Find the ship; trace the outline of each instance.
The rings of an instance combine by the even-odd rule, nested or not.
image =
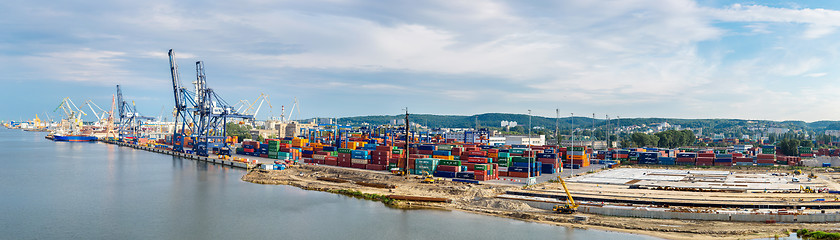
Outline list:
[[[51,136],[53,141],[65,141],[76,142],[97,141],[98,139],[96,136],[80,134],[82,135],[58,135],[54,134]]]
[[[61,120],[57,128],[52,130],[45,138],[57,141],[82,142],[97,141],[97,137],[90,133],[82,130],[83,126],[84,126],[81,120],[81,115],[85,113],[80,110],[72,108],[68,106],[76,106],[67,98],[65,98],[59,108],[64,108],[67,118]]]

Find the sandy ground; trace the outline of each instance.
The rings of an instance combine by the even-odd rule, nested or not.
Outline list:
[[[400,202],[394,207],[407,208],[436,208],[462,211],[493,216],[581,228],[588,228],[635,233],[670,239],[749,239],[788,235],[787,231],[803,228],[823,230],[835,230],[838,224],[777,224],[674,220],[617,217],[587,214],[574,214],[580,216],[588,216],[587,220],[580,222],[573,221],[573,215],[563,215],[540,209],[533,208],[522,202],[494,198],[508,190],[521,189],[517,186],[494,184],[470,184],[447,181],[434,184],[424,184],[415,176],[395,176],[381,172],[324,166],[298,165],[282,171],[268,171],[254,170],[242,177],[244,181],[261,184],[289,185],[309,190],[327,191],[331,190],[350,189],[368,193],[387,195],[403,195],[448,198],[453,201],[449,203]],[[386,189],[362,186],[354,182],[383,183],[395,185],[395,189]],[[351,181],[344,183],[337,183],[317,180],[318,177],[330,177]],[[536,188],[551,188],[550,183]]]

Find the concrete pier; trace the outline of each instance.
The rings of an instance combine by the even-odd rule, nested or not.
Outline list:
[[[199,156],[194,154],[190,154],[171,151],[162,149],[154,148],[132,144],[115,141],[104,140],[100,140],[101,142],[118,145],[118,146],[129,147],[141,150],[165,154],[184,158],[193,160],[207,162],[227,166],[248,169],[256,167],[256,164],[252,164],[241,162],[208,157]]]

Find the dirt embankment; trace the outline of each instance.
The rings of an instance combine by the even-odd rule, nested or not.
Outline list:
[[[515,186],[486,184],[471,184],[447,181],[431,184],[424,184],[414,176],[395,176],[378,172],[322,166],[300,165],[281,171],[266,171],[254,170],[242,177],[244,181],[261,184],[289,185],[309,190],[336,192],[352,190],[369,195],[401,195],[446,198],[451,199],[450,203],[413,202],[403,201],[383,201],[393,207],[404,208],[433,208],[463,211],[494,216],[573,227],[591,228],[642,234],[671,239],[748,239],[778,236],[787,236],[786,232],[795,229],[803,228],[823,230],[835,229],[835,224],[773,224],[730,222],[695,221],[617,217],[587,214],[575,214],[589,217],[584,221],[574,221],[574,216],[557,214],[550,211],[533,208],[523,202],[494,198],[506,191],[520,188]],[[356,182],[389,185],[396,188],[379,188],[360,185]],[[348,181],[343,183],[319,180],[319,176]]]

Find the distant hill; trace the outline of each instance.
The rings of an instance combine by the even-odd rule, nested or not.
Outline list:
[[[680,125],[687,128],[702,128],[706,131],[718,132],[739,129],[743,131],[748,128],[771,127],[788,128],[792,130],[808,130],[821,132],[827,129],[840,130],[840,121],[821,121],[809,123],[802,121],[780,121],[729,119],[686,119],[664,118],[623,118],[619,120],[621,126],[640,125],[667,122],[673,125]],[[525,114],[493,113],[487,113],[469,116],[453,115],[410,114],[410,121],[433,128],[449,127],[454,128],[471,128],[476,126],[476,119],[480,127],[500,127],[501,121],[515,121],[521,126],[527,127],[529,116]],[[382,115],[378,116],[367,116],[347,117],[336,119],[341,124],[359,124],[366,123],[375,125],[388,124],[394,119],[403,119],[405,115]],[[594,120],[589,117],[560,117],[559,122],[560,129],[579,128],[591,128]],[[532,116],[532,126],[553,129],[558,119],[539,116]],[[597,127],[603,127],[607,121],[603,119],[595,119],[594,122]],[[619,122],[612,118],[610,123],[614,126]]]

